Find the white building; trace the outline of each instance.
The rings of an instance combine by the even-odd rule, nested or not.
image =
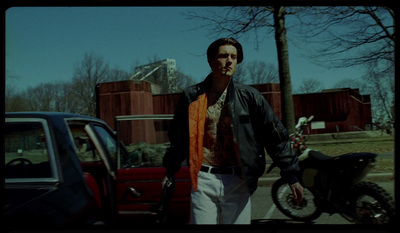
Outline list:
[[[159,86],[160,92],[169,92],[167,93],[175,92],[177,87],[176,82],[177,82],[176,71],[176,63],[175,59],[167,59],[144,65],[138,66],[135,69],[135,74],[129,78],[132,80],[147,81],[151,83]],[[154,88],[153,94],[158,94],[157,88]]]

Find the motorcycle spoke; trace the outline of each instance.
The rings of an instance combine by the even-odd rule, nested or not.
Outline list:
[[[313,201],[314,197],[312,193],[305,190],[304,194],[304,198],[302,202],[298,204],[295,203],[295,200],[289,188],[287,186],[285,187],[281,187],[281,188],[278,193],[278,197],[279,201],[284,209],[286,209],[291,212],[292,215],[300,218],[307,217],[311,215],[315,212],[317,208],[314,203]]]
[[[360,197],[359,198],[356,203],[356,214],[367,222],[370,223],[377,224],[386,223],[390,220],[387,213],[380,203],[372,197],[365,195]]]

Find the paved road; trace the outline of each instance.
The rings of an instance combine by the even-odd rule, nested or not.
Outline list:
[[[263,186],[259,186],[255,193],[252,196],[252,224],[275,224],[273,223],[281,224],[301,224],[301,222],[292,221],[292,220],[281,213],[276,208],[272,201],[270,193],[271,191],[271,185],[267,185]],[[319,218],[315,220],[314,224],[351,224],[344,218],[337,214],[332,215],[326,214],[322,214]],[[394,197],[394,184],[393,179],[389,181],[381,182],[375,182],[387,191]]]

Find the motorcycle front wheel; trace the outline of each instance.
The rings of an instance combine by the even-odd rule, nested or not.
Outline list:
[[[271,192],[271,196],[273,201],[278,209],[286,216],[295,220],[308,222],[313,220],[319,217],[322,213],[321,209],[315,203],[315,196],[314,192],[309,189],[305,187],[304,190],[304,198],[301,204],[297,204],[294,202],[294,198],[287,182],[282,179],[278,179],[272,186]]]
[[[355,218],[356,223],[367,224],[382,224],[391,223],[395,215],[395,204],[390,194],[385,190],[378,185],[371,182],[364,181],[357,184],[352,187],[352,197],[350,201],[351,207],[355,213],[356,219]]]

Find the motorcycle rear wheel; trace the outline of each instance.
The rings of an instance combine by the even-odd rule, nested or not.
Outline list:
[[[321,209],[315,203],[315,193],[309,189],[305,187],[304,194],[304,198],[302,203],[298,204],[294,204],[294,199],[291,191],[287,182],[282,179],[278,179],[272,186],[271,191],[271,195],[272,199],[276,206],[283,214],[292,219],[300,221],[309,222],[319,217],[322,213]]]
[[[391,223],[395,215],[395,204],[390,194],[385,190],[375,183],[364,181],[357,184],[352,187],[352,197],[350,201],[351,208],[354,210],[356,216],[355,223],[370,224],[380,224]]]

